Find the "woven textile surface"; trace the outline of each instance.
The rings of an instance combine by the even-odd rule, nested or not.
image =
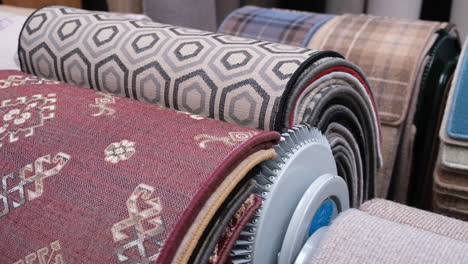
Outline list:
[[[415,140],[421,140],[425,132],[420,130],[416,127],[416,135],[411,129],[417,108],[418,104],[421,82],[423,82],[425,66],[430,59],[428,55],[437,38],[436,31],[440,29],[448,29],[449,25],[444,23],[408,20],[384,17],[379,17],[360,15],[345,15],[335,18],[321,28],[307,46],[322,49],[332,49],[343,53],[345,57],[362,67],[368,78],[376,99],[383,130],[394,130],[395,137],[383,138],[383,145],[384,167],[379,173],[379,180],[377,193],[382,197],[386,197],[391,180],[395,181],[394,198],[402,202],[406,202],[412,164],[411,154]]]
[[[429,229],[412,226],[411,219],[418,223],[422,220],[417,219],[418,213],[410,214],[409,225],[389,220],[391,217],[383,217],[372,215],[360,210],[351,209],[340,214],[332,223],[311,262],[316,263],[465,263],[468,256],[468,244],[466,240],[457,239],[432,231],[431,228],[439,229],[437,226],[429,224]],[[457,228],[468,229],[468,223],[448,218],[442,219],[437,215],[430,213],[426,217],[442,220],[440,224],[450,225],[455,224]],[[399,208],[398,211],[415,210],[410,208],[404,209]],[[388,208],[393,209],[393,204],[385,204]]]
[[[306,16],[315,17],[319,20],[328,15],[247,6],[236,10],[227,17],[219,29],[220,33],[266,40],[268,37],[261,33],[271,31],[279,35],[287,28],[290,35],[298,34],[297,39],[276,38],[271,41],[323,50],[333,50],[341,53],[346,58],[360,66],[366,74],[374,91],[381,119],[384,124],[400,124],[405,118],[418,74],[421,68],[420,62],[425,54],[423,50],[428,48],[428,41],[433,35],[436,29],[446,25],[435,22],[428,22],[369,16],[365,15],[348,15],[335,16],[318,28],[314,30],[314,24],[307,24],[300,27],[295,25],[296,21],[292,18],[288,20],[284,19],[284,23],[281,27],[269,22],[277,17],[295,17]],[[301,32],[307,32],[313,30],[308,38]]]
[[[299,46],[306,46],[315,32],[326,22],[335,16],[315,13],[287,11],[265,8],[261,8],[253,6],[244,6],[233,11],[230,15],[226,17],[223,23],[219,26],[219,31],[225,34],[233,35],[262,40]]]
[[[60,263],[88,263],[131,262],[148,263],[156,260],[160,263],[185,262],[189,258],[202,234],[217,211],[223,209],[223,202],[229,197],[232,206],[239,207],[243,216],[249,218],[261,199],[247,198],[251,176],[248,172],[263,160],[273,158],[275,154],[270,147],[279,140],[278,132],[264,132],[199,116],[96,91],[28,75],[17,71],[0,71],[0,178],[0,263],[28,263],[36,259],[41,263],[47,259]],[[221,248],[229,245],[226,238],[219,243]],[[232,217],[235,212],[219,214]],[[243,222],[241,217],[233,222]]]
[[[412,167],[412,149],[416,139],[422,142],[432,141],[432,139],[425,140],[424,133],[411,127],[416,110],[419,91],[423,78],[428,78],[423,75],[426,65],[431,59],[428,52],[438,37],[435,31],[451,27],[445,23],[418,21],[384,17],[345,14],[336,16],[317,27],[313,25],[308,28],[297,28],[299,38],[291,41],[278,38],[274,41],[322,50],[333,50],[341,53],[345,57],[362,68],[368,78],[372,90],[374,94],[382,126],[382,151],[384,166],[379,172],[377,187],[377,196],[386,197],[393,177],[395,188],[394,198],[401,201],[405,202],[410,182],[410,171]],[[260,39],[267,39],[263,32],[274,31],[268,35],[280,34],[283,28],[288,28],[287,23],[280,28],[267,22],[277,17],[293,17],[300,13],[287,10],[278,10],[255,7],[244,7],[233,11],[219,28],[219,32],[239,36],[250,36]],[[428,98],[427,103],[419,106],[422,111],[434,104],[439,105],[438,99]],[[311,30],[310,36],[305,37],[300,33],[307,29]],[[434,136],[436,129],[430,126],[432,132],[427,134]],[[320,17],[320,14],[308,13],[312,17]],[[289,27],[293,27],[293,20],[289,20]],[[256,19],[257,14],[261,14],[261,19]],[[419,127],[424,131],[427,127]],[[424,143],[415,142],[420,145]]]
[[[342,53],[345,57],[359,65],[366,73],[374,92],[380,115],[383,124],[400,125],[406,118],[412,98],[418,85],[417,81],[418,75],[424,67],[421,62],[426,54],[425,51],[432,46],[431,39],[435,40],[435,31],[447,25],[442,23],[399,19],[395,18],[379,17],[364,15],[354,15],[350,14],[336,17],[320,29],[308,45],[321,49],[331,49]]]
[[[361,205],[359,209],[371,215],[402,224],[411,226],[420,229],[432,232],[439,235],[448,237],[468,243],[468,224],[462,221],[448,217],[436,214],[426,211],[414,208],[387,200],[379,199],[373,199]]]
[[[258,129],[284,131],[296,124],[305,123],[319,128],[334,145],[334,152],[339,168],[339,174],[346,178],[349,185],[353,205],[357,205],[375,193],[375,173],[380,163],[380,140],[379,123],[371,92],[361,70],[334,52],[322,52],[286,45],[195,30],[150,22],[125,19],[107,14],[60,7],[48,7],[39,10],[28,19],[22,32],[19,52],[23,71],[47,78],[59,80],[165,106],[171,108]]]

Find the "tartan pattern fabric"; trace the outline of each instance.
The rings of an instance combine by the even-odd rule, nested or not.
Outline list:
[[[282,10],[254,7],[256,6],[244,6],[234,11],[226,17],[224,21],[220,26],[218,31],[225,34],[240,36],[279,43],[283,43],[298,46],[305,46],[310,40],[313,35],[321,26],[334,17],[334,15],[329,15],[295,11],[290,11],[286,12]]]
[[[429,51],[437,39],[437,30],[447,27],[446,23],[418,21],[394,18],[347,14],[333,19],[316,33],[308,45],[325,49],[335,49],[362,68],[368,78],[375,96],[380,118],[383,128],[384,134],[395,135],[383,138],[383,151],[385,159],[383,168],[379,171],[377,192],[380,197],[387,197],[390,183],[392,180],[395,186],[394,199],[401,202],[406,202],[411,174],[412,160],[412,152],[415,134],[412,128],[420,91],[421,82],[426,65],[429,59]]]
[[[206,203],[219,185],[233,181],[229,175],[242,163],[249,160],[249,167],[274,156],[274,151],[269,148],[280,139],[278,132],[264,132],[150,104],[54,81],[45,81],[17,71],[0,71],[1,83],[14,78],[19,83],[0,89],[0,139],[3,144],[0,149],[0,263],[27,263],[52,259],[58,263],[87,263],[169,262],[195,219],[204,208],[212,206]],[[96,114],[95,102],[113,110],[100,115]]]
[[[382,124],[399,125],[406,119],[412,97],[418,88],[417,77],[423,69],[422,60],[435,40],[436,30],[445,26],[438,22],[417,21],[386,17],[378,17],[366,15],[356,15],[349,14],[336,17],[319,30],[307,46],[319,49],[328,49],[335,50],[343,54],[346,58],[360,66],[366,74],[375,96]]]

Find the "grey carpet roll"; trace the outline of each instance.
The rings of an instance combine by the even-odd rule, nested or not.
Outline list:
[[[467,241],[452,238],[432,231],[434,227],[426,229],[415,227],[410,222],[403,224],[393,221],[355,209],[351,209],[341,214],[332,223],[310,263],[348,263],[421,263],[466,263],[468,259],[468,245]],[[445,218],[448,230],[455,220]],[[441,218],[429,213],[428,219]],[[411,209],[399,209],[400,213]],[[468,223],[456,223],[463,224],[468,230]],[[412,218],[418,214],[409,217],[417,222],[416,217]],[[441,230],[438,226],[435,230]]]

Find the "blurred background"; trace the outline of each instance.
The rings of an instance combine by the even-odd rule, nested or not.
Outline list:
[[[352,13],[363,13],[384,16],[440,21],[449,21],[455,23],[458,27],[461,39],[464,39],[468,31],[468,17],[465,12],[468,8],[468,0],[390,0],[314,0],[310,1],[296,0],[0,0],[2,4],[31,8],[37,8],[48,5],[64,5],[93,10],[128,13],[144,13],[156,21],[176,25],[214,31],[226,16],[235,9],[245,5],[255,5],[265,7],[272,7],[333,14]]]

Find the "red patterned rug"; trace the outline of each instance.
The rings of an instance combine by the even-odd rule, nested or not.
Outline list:
[[[224,199],[231,197],[234,190],[249,190],[238,186],[249,184],[248,172],[259,163],[274,156],[271,146],[279,140],[278,132],[264,132],[202,117],[96,91],[35,77],[16,71],[0,71],[0,263],[65,263],[156,262],[161,263],[184,260],[195,247],[191,238],[195,239],[205,232],[214,216],[223,214],[216,213]],[[250,211],[245,206],[257,206],[251,196],[242,198],[247,202],[237,204],[244,212]],[[232,240],[225,231],[216,249],[222,248],[224,241]],[[233,219],[231,228],[241,223],[242,219]]]

